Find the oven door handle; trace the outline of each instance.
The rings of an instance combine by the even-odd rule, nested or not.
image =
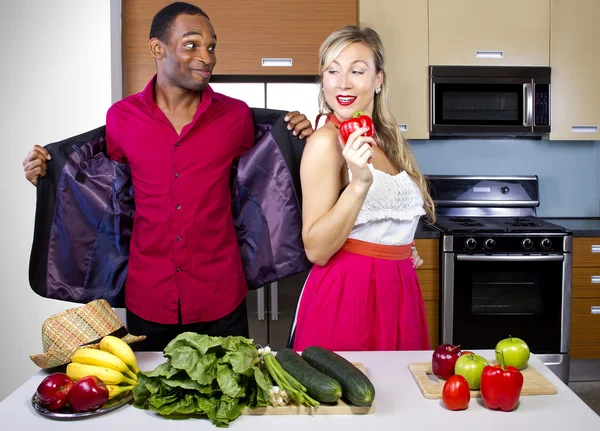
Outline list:
[[[564,255],[501,255],[497,254],[493,255],[467,255],[459,254],[455,256],[457,261],[468,261],[485,262],[489,261],[500,262],[514,262],[525,261],[529,262],[536,261],[564,261]]]

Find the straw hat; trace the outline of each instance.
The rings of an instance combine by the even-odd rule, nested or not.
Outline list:
[[[112,335],[120,338],[129,344],[144,340],[146,336],[136,336],[129,334],[107,301],[102,299],[90,302],[83,306],[62,311],[46,319],[42,327],[42,341],[44,353],[30,356],[31,360],[41,368],[50,368],[69,363],[74,352],[81,347],[92,347],[99,348],[99,342],[105,335]]]

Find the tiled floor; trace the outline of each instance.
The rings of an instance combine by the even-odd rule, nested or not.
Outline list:
[[[589,406],[600,416],[600,381],[591,381],[589,382],[571,382],[567,385]]]

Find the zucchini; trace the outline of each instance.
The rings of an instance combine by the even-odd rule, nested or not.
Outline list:
[[[306,393],[311,397],[319,402],[334,403],[342,396],[342,388],[339,382],[332,378],[322,373],[310,365],[296,352],[287,348],[277,351],[276,359],[284,370],[301,383],[306,389]]]
[[[343,396],[351,403],[357,406],[371,406],[375,397],[375,390],[372,383],[365,374],[350,362],[341,356],[331,351],[321,347],[315,346],[311,346],[304,349],[302,353],[302,358],[312,366],[318,370],[336,380],[341,384]]]

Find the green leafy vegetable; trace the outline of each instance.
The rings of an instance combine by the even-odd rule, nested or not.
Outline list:
[[[190,332],[186,332],[179,335],[166,346],[164,354],[167,361],[159,365],[152,371],[138,374],[139,383],[134,389],[134,406],[143,409],[148,409],[163,415],[206,415],[217,427],[227,427],[231,421],[239,417],[246,407],[252,408],[268,406],[269,400],[269,385],[262,370],[258,366],[258,353],[251,340],[243,337],[234,336],[226,337],[213,337]]]

